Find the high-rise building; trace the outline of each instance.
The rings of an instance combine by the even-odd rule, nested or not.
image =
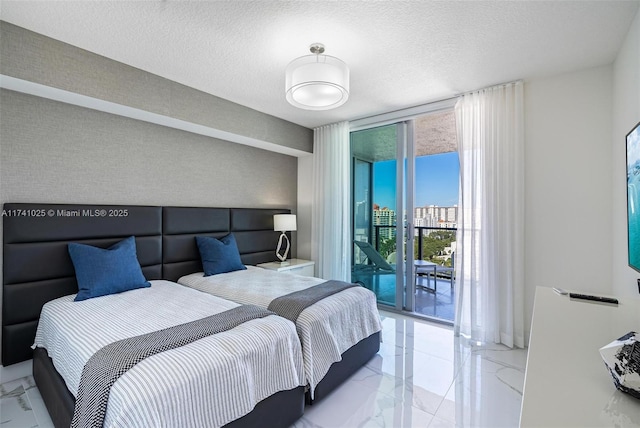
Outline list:
[[[458,209],[457,205],[446,207],[442,207],[435,205],[429,205],[431,206],[420,207],[416,207],[414,213],[414,225],[417,226],[430,227],[453,228],[457,228],[457,217]]]
[[[373,222],[374,226],[395,226],[393,227],[382,227],[378,228],[379,234],[380,239],[386,239],[395,238],[396,234],[395,228],[396,222],[396,214],[395,210],[391,210],[387,208],[377,209],[374,205],[373,218]]]
[[[445,210],[446,210],[445,221],[451,223],[457,223],[457,205],[452,206],[454,207],[446,207]]]

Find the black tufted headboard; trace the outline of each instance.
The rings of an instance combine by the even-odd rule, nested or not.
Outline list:
[[[135,206],[32,204],[8,203],[3,206],[3,262],[2,315],[2,365],[8,365],[33,358],[30,346],[33,344],[39,316],[44,303],[62,296],[76,293],[78,289],[73,266],[67,250],[67,243],[78,242],[106,248],[122,239],[132,235],[136,236],[137,254],[146,279],[160,279],[162,275],[162,207]]]
[[[175,281],[182,276],[190,273],[202,271],[202,265],[195,239],[196,235],[220,237],[232,232],[236,239],[243,263],[250,265],[276,260],[275,249],[279,234],[273,230],[273,214],[290,214],[290,209],[255,209],[219,208],[163,207],[163,275],[165,279]]]

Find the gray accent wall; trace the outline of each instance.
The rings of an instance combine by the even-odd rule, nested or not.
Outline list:
[[[295,209],[297,197],[297,158],[185,132],[123,117],[6,90],[0,90],[0,197],[3,202],[83,203],[241,207],[274,207]]]

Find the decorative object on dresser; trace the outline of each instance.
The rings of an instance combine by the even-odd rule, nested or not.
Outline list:
[[[297,230],[296,214],[277,214],[273,216],[274,222],[274,231],[278,231],[282,232],[279,238],[276,251],[276,255],[281,262],[282,265],[288,265],[287,258],[290,248],[290,242],[286,232],[295,231]],[[284,239],[286,242],[286,248],[282,256],[280,253],[283,241]]]
[[[600,349],[600,353],[612,377],[617,389],[640,399],[640,336],[635,332],[630,332]]]

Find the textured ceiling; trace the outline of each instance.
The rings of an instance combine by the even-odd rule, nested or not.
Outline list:
[[[490,85],[513,80],[540,77],[608,64],[613,61],[638,9],[639,1],[321,1],[1,1],[0,19],[226,99],[310,128],[342,120],[349,120],[426,103]],[[314,42],[325,43],[328,54],[339,57],[349,65],[351,72],[351,93],[348,103],[334,110],[321,112],[300,110],[287,104],[284,95],[284,69],[293,58],[308,54],[308,46]]]

